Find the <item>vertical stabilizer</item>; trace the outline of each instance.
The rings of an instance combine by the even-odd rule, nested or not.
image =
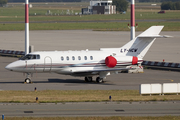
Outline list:
[[[163,28],[165,26],[153,26],[151,27],[139,35],[134,39],[129,42],[121,48],[121,51],[125,53],[128,56],[135,56],[139,58],[143,58],[153,43],[155,39],[160,37],[164,37],[165,36],[160,36],[159,34]]]

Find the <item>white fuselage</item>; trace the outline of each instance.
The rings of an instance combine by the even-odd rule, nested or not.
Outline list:
[[[61,51],[41,52],[35,52],[28,54],[30,55],[29,57],[31,58],[23,58],[8,65],[6,68],[12,71],[28,73],[32,73],[49,72],[53,72],[61,74],[82,76],[86,76],[88,74],[82,74],[84,72],[100,70],[111,69],[120,68],[124,68],[129,65],[132,65],[132,56],[121,56],[119,50],[116,52],[112,52],[111,50],[101,51],[91,51],[85,50],[87,51]],[[112,56],[116,58],[117,62],[116,66],[112,68],[107,67],[104,59],[108,56]],[[82,73],[80,74],[74,74],[77,72]],[[137,62],[142,62],[142,59]],[[115,54],[119,54],[120,55],[115,55]],[[93,73],[96,74],[96,72]]]

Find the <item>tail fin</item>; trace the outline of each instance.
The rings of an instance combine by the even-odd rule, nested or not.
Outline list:
[[[165,26],[153,26],[149,28],[145,31],[139,35],[134,39],[129,42],[121,48],[122,52],[123,50],[125,51],[126,49],[126,52],[125,52],[127,56],[137,56],[139,58],[143,58],[153,43],[156,38],[167,37],[165,36],[160,36],[159,34],[163,28]]]

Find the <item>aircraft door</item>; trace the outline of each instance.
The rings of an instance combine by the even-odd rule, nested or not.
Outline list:
[[[51,58],[47,56],[46,58],[45,56],[44,63],[44,72],[50,72],[52,67],[52,59]]]

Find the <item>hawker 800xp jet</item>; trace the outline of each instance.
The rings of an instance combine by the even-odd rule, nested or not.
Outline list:
[[[55,73],[60,74],[85,77],[85,81],[89,82],[93,80],[92,76],[96,76],[96,81],[98,82],[102,82],[106,77],[107,76],[113,73],[118,73],[119,71],[132,69],[131,67],[127,68],[127,66],[136,65],[140,64],[143,62],[143,58],[156,38],[167,37],[159,35],[160,31],[162,30],[163,26],[152,26],[144,32],[123,46],[118,48],[100,48],[100,50],[96,51],[85,50],[83,51],[49,51],[33,52],[26,55],[19,60],[9,64],[5,68],[11,71],[18,72],[26,73],[27,75],[26,79],[25,80],[26,84],[31,82],[30,75],[34,73],[47,73],[51,72]]]

